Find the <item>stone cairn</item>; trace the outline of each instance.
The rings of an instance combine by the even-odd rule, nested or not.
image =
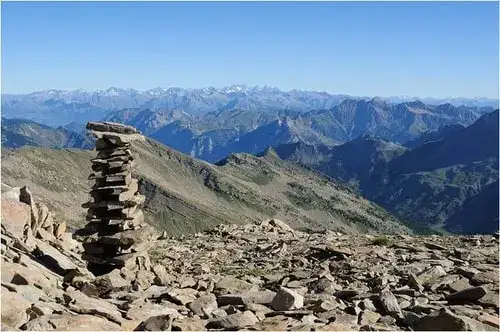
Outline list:
[[[144,221],[144,217],[141,207],[146,197],[138,193],[138,180],[131,177],[135,165],[130,143],[137,140],[144,141],[144,136],[133,127],[117,123],[103,122],[89,122],[86,127],[96,139],[97,157],[91,160],[93,173],[89,176],[89,180],[96,180],[90,192],[91,199],[81,206],[88,209],[87,218],[88,223],[83,231],[84,235],[83,244],[85,251],[83,257],[89,264],[89,269],[96,274],[106,273],[116,268],[121,268],[145,270],[150,270],[150,263],[147,251],[152,230]]]

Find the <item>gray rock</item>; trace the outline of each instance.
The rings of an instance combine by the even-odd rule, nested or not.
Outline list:
[[[99,294],[104,294],[108,293],[112,291],[114,292],[122,290],[126,290],[131,287],[130,281],[123,278],[120,273],[120,270],[115,269],[110,272],[106,274],[95,279],[94,283],[99,290],[100,290]]]
[[[398,304],[398,302],[396,298],[392,292],[387,288],[385,288],[380,292],[379,296],[379,300],[385,312],[391,315],[393,314],[397,314],[401,313],[401,310]]]
[[[60,304],[55,302],[44,302],[40,301],[38,302],[33,304],[31,308],[32,311],[39,316],[55,314],[64,314],[70,312],[67,308]]]
[[[471,319],[467,317],[459,316],[454,314],[447,309],[443,308],[440,310],[435,311],[428,315],[421,318],[414,326],[415,330],[420,331],[467,331],[484,330],[486,326],[477,321]]]
[[[482,285],[487,284],[494,283],[498,284],[500,276],[499,275],[498,270],[496,271],[491,271],[483,272],[476,274],[470,278],[470,281],[472,285]]]
[[[364,310],[360,313],[359,320],[359,325],[369,325],[374,324],[380,319],[381,315],[377,313],[370,310]]]
[[[427,248],[435,250],[444,251],[447,249],[446,247],[438,244],[429,242],[425,242],[424,244]]]
[[[258,313],[266,314],[270,312],[272,312],[272,310],[268,308],[268,307],[261,304],[253,303],[252,303],[245,304],[245,310],[249,310],[257,314]]]
[[[160,304],[148,303],[143,303],[145,304],[135,305],[128,310],[126,314],[126,318],[138,321],[144,321],[151,317],[164,315],[168,315],[173,318],[179,317],[179,312],[175,309],[169,308],[165,306]]]
[[[299,309],[303,307],[304,300],[303,296],[292,290],[288,289],[282,286],[273,299],[271,303],[272,308],[277,311],[281,311]]]
[[[492,308],[498,311],[499,309],[499,300],[498,289],[495,293],[493,292],[489,292],[484,296],[478,300],[477,301],[480,305],[486,308]]]
[[[411,311],[403,311],[402,313],[403,319],[402,317],[402,322],[407,325],[411,327],[415,326],[421,319],[423,316],[423,315],[415,313]]]
[[[377,310],[375,306],[375,305],[372,300],[368,299],[365,299],[360,302],[360,308],[364,310],[378,311]]]
[[[484,313],[477,317],[477,320],[482,323],[490,326],[497,329],[497,330],[500,329],[500,319],[498,316],[494,316]]]
[[[312,308],[315,313],[322,312],[327,312],[335,309],[339,307],[339,303],[333,300],[320,300],[316,302]]]
[[[341,313],[334,316],[334,322],[341,325],[350,327],[355,326],[358,324],[358,316]]]
[[[244,293],[250,291],[258,291],[258,286],[234,277],[228,276],[227,277],[223,277],[220,281],[216,283],[215,290],[222,294],[239,294]]]
[[[229,304],[234,305],[243,305],[249,303],[266,304],[270,304],[276,295],[276,293],[268,290],[262,291],[251,291],[240,294],[229,294],[221,295],[217,297],[217,301],[220,306],[229,305]]]
[[[358,290],[348,289],[347,290],[343,290],[335,292],[333,295],[338,298],[341,299],[348,299],[353,297],[359,295],[360,292]]]
[[[181,288],[191,288],[196,286],[196,280],[193,278],[189,276],[185,276],[181,278],[178,281],[180,289]]]
[[[462,278],[457,281],[450,284],[448,286],[449,289],[454,292],[458,292],[465,289],[470,288],[471,286],[468,279],[466,278]]]
[[[173,288],[167,292],[169,299],[173,302],[177,304],[183,305],[187,305],[195,300],[198,293],[197,291],[191,288],[187,288],[181,289]]]
[[[451,294],[446,297],[446,300],[450,303],[467,303],[476,301],[480,299],[487,294],[487,291],[481,286],[477,286],[479,287],[473,287],[467,288],[457,292]]]
[[[9,283],[2,283],[2,286],[12,292],[15,292],[21,295],[28,301],[32,303],[34,303],[40,300],[41,298],[48,299],[48,298],[42,290],[36,287],[29,285],[17,285]]]
[[[156,277],[155,277],[154,281],[155,285],[161,286],[165,286],[169,285],[173,282],[174,278],[171,274],[168,273],[166,269],[163,265],[158,264],[153,266],[153,271]]]
[[[28,316],[27,311],[31,306],[31,302],[26,299],[20,294],[12,292],[2,289],[1,296],[1,322],[6,325],[18,328],[30,319]]]
[[[339,290],[337,285],[331,280],[327,278],[323,277],[314,283],[313,284],[310,288],[316,293],[322,293],[333,294],[337,291]]]
[[[424,286],[428,286],[432,284],[434,282],[440,277],[446,275],[446,272],[443,267],[439,266],[434,266],[427,269],[417,275],[417,280]]]
[[[119,325],[99,316],[88,315],[84,314],[76,315],[68,313],[61,315],[45,315],[30,321],[23,326],[24,330],[43,331],[51,331],[55,330],[62,331],[117,331],[122,330]]]
[[[132,126],[126,125],[120,123],[106,122],[88,122],[86,126],[86,129],[93,131],[102,132],[114,133],[127,134],[136,134],[140,132],[137,129]]]
[[[212,320],[207,324],[207,328],[211,328],[238,329],[244,327],[251,326],[259,322],[258,318],[250,311],[248,310],[241,313],[237,313],[221,318]]]
[[[172,326],[172,330],[175,331],[201,331],[205,330],[205,323],[204,321],[197,318],[184,318],[182,319],[178,319],[173,321]]]
[[[102,299],[91,298],[79,291],[69,290],[64,294],[66,305],[67,303],[68,308],[75,312],[82,314],[99,315],[104,317],[114,322],[119,324],[123,321],[122,316],[115,306],[108,302]]]
[[[216,296],[212,294],[206,294],[208,295],[203,295],[193,301],[189,305],[190,309],[194,314],[203,318],[207,318],[211,317],[213,311],[218,308]]]
[[[138,331],[171,331],[173,318],[170,315],[166,314],[168,315],[163,315],[153,316],[148,318],[142,322],[140,324],[136,329]]]
[[[63,276],[70,271],[79,268],[71,259],[64,255],[54,247],[40,240],[36,240],[36,251],[35,255],[45,264],[51,269]]]
[[[243,295],[241,294],[225,294],[217,297],[217,302],[219,306],[234,305],[244,305],[245,303],[245,299]]]
[[[133,285],[134,290],[138,291],[141,290],[147,290],[152,284],[155,278],[155,276],[152,272],[144,270],[138,270]]]
[[[455,272],[469,279],[480,273],[480,271],[474,268],[464,266],[466,267],[458,267]]]

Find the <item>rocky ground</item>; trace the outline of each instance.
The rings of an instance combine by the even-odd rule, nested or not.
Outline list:
[[[153,263],[152,271],[115,270],[107,275],[95,276],[90,273],[81,259],[82,247],[70,234],[59,231],[55,236],[42,232],[27,237],[22,221],[29,216],[28,204],[2,199],[2,274],[1,314],[2,330],[283,330],[307,331],[374,330],[499,330],[499,294],[498,235],[463,237],[358,236],[329,232],[311,234],[296,231],[276,219],[240,226],[220,225],[209,231],[184,237],[169,238],[161,237],[150,252]]]

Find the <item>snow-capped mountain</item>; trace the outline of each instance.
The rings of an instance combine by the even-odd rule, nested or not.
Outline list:
[[[2,116],[8,118],[21,118],[33,120],[44,124],[54,126],[65,125],[72,122],[84,122],[90,120],[102,119],[114,111],[126,109],[143,109],[167,111],[181,110],[192,116],[199,116],[212,112],[220,112],[230,110],[260,111],[283,110],[302,112],[325,109],[331,109],[346,99],[365,100],[371,100],[371,97],[359,97],[315,91],[294,90],[284,91],[274,87],[260,86],[233,85],[228,87],[218,88],[210,87],[191,89],[180,88],[176,87],[164,88],[159,87],[146,90],[127,89],[112,87],[103,90],[87,91],[81,89],[73,90],[61,90],[51,89],[21,95],[9,94],[2,94]],[[498,107],[498,101],[482,98],[468,99],[457,98],[446,100],[439,100],[423,99],[426,104],[436,104],[449,103],[455,105],[464,104],[468,106],[487,106]],[[407,97],[381,98],[392,103],[405,102],[419,99]]]

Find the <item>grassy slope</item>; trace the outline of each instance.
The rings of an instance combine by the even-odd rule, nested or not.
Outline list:
[[[326,228],[351,232],[401,233],[409,230],[382,209],[323,177],[283,161],[271,154],[259,158],[244,154],[232,156],[218,167],[192,158],[169,148],[155,141],[149,140],[144,143],[137,143],[135,149],[138,154],[138,165],[137,174],[141,181],[141,190],[147,197],[145,209],[149,222],[173,233],[195,232],[219,223],[242,223],[272,217],[281,218],[293,226],[320,229]],[[38,199],[45,202],[73,227],[82,226],[85,211],[79,206],[88,199],[87,193],[92,183],[86,179],[90,171],[90,160],[93,156],[93,152],[74,149],[57,150],[29,147],[16,150],[4,150],[2,156],[2,182],[11,186],[27,185]]]

